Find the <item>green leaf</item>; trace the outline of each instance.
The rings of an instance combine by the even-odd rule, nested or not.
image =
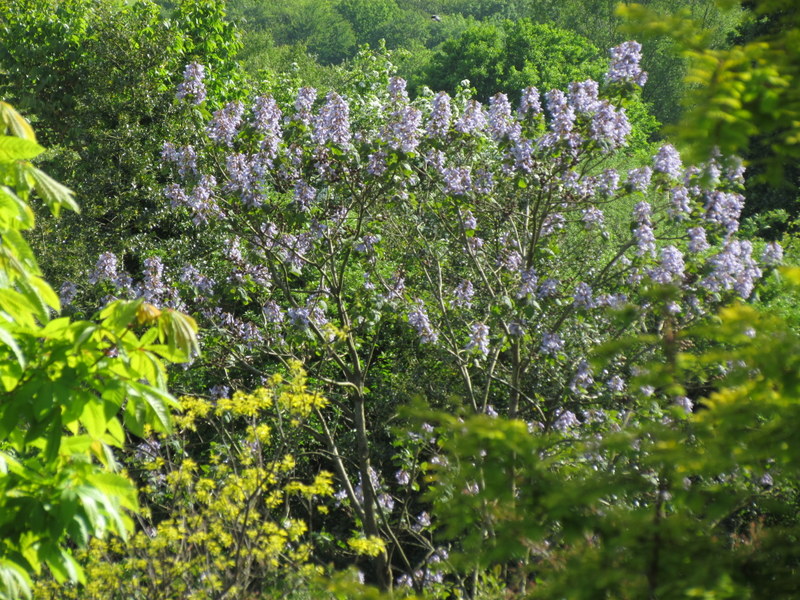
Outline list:
[[[124,508],[132,511],[138,509],[137,491],[134,485],[125,477],[118,474],[107,472],[96,472],[87,476],[86,480],[98,490],[116,502]]]
[[[28,229],[34,227],[34,214],[28,204],[22,200],[9,188],[4,186],[0,186],[0,226],[4,229]]]
[[[21,565],[11,560],[4,558],[0,558],[0,598],[14,600],[22,597],[27,598],[31,598],[31,589],[32,583],[26,569]]]
[[[12,334],[0,325],[0,341],[9,347],[15,355],[18,363],[23,370],[27,364],[23,353]]]
[[[61,207],[65,206],[78,214],[80,211],[79,207],[73,198],[73,192],[68,188],[50,177],[42,171],[36,168],[31,166],[29,172],[34,181],[35,189],[44,202],[47,204],[54,216],[58,216]]]
[[[35,327],[35,321],[33,315],[38,311],[38,307],[31,303],[29,299],[15,290],[7,289],[0,289],[0,314],[5,313],[14,321],[24,327]]]
[[[179,349],[190,356],[196,356],[200,354],[200,349],[196,334],[198,330],[196,322],[192,317],[171,309],[165,309],[159,317],[158,324],[161,341],[166,341],[170,347]]]
[[[57,581],[64,584],[66,581],[85,583],[85,577],[80,566],[74,558],[64,548],[57,548],[44,557],[44,561],[47,565]]]
[[[0,123],[2,123],[3,129],[2,133],[10,132],[13,136],[35,142],[36,138],[35,134],[29,123],[8,103],[0,101]]]
[[[44,148],[34,141],[17,137],[0,135],[0,163],[7,162],[12,162],[18,160],[26,160],[34,158],[43,152]]]

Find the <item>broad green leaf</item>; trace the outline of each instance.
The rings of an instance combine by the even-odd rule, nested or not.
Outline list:
[[[0,135],[0,163],[31,159],[41,154],[44,150],[37,142],[23,138]]]
[[[103,320],[103,326],[114,332],[117,336],[121,336],[130,325],[134,323],[137,311],[143,300],[139,299],[132,301],[127,301],[117,300],[111,303],[101,311],[100,316]]]
[[[0,598],[11,600],[15,600],[21,598],[31,598],[31,590],[32,582],[25,568],[16,562],[0,556]]]
[[[196,356],[200,354],[200,349],[196,334],[198,330],[195,320],[191,317],[182,313],[169,309],[165,309],[161,314],[158,321],[161,342],[165,340],[170,347],[178,348],[190,356]]]
[[[4,229],[28,229],[33,227],[35,221],[33,212],[28,204],[20,199],[10,188],[4,186],[0,186],[0,226]]]
[[[88,434],[95,439],[99,439],[106,431],[106,424],[107,420],[103,404],[99,399],[93,401],[89,401],[84,405],[80,420],[81,423],[85,428]]]
[[[27,298],[15,290],[7,289],[0,289],[0,314],[5,313],[14,321],[24,327],[35,327],[34,314],[40,309]]]
[[[0,121],[3,127],[2,134],[9,132],[14,136],[35,142],[36,138],[34,131],[30,125],[10,104],[0,101]]]
[[[98,490],[110,498],[117,502],[124,508],[130,510],[135,510],[138,508],[137,491],[129,479],[123,476],[118,474],[106,472],[95,472],[86,477],[87,482],[91,484]]]
[[[0,342],[8,346],[16,356],[18,364],[24,369],[27,363],[26,362],[25,357],[16,340],[10,332],[1,326],[0,327]]]
[[[44,202],[46,203],[54,215],[58,216],[60,209],[63,205],[79,214],[80,210],[73,197],[73,192],[68,188],[50,177],[42,171],[32,166],[29,171],[34,181],[35,189]]]
[[[64,548],[57,547],[44,556],[43,560],[47,565],[55,578],[60,583],[64,583],[68,581],[75,582],[85,583],[85,577],[83,571],[80,566],[71,554]]]
[[[61,312],[61,306],[59,297],[45,280],[38,276],[32,276],[29,280],[33,289],[34,289],[41,300],[47,305],[57,312]]]

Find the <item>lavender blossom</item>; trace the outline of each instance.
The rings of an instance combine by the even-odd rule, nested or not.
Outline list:
[[[70,305],[78,294],[78,289],[76,285],[71,281],[67,280],[68,281],[64,281],[59,290],[59,298],[62,306],[66,306]]]
[[[613,195],[619,187],[619,175],[617,171],[613,169],[606,169],[598,178],[596,184],[596,189],[599,194],[606,197]]]
[[[174,163],[178,168],[178,173],[180,177],[184,178],[192,174],[197,174],[197,155],[195,149],[191,144],[179,149],[175,148],[170,142],[164,142],[162,149],[161,156],[162,160]]]
[[[117,267],[118,263],[116,255],[110,252],[103,252],[98,258],[95,268],[89,275],[89,283],[94,284],[106,280],[114,281],[117,277]]]
[[[625,388],[625,383],[623,379],[618,375],[614,375],[606,382],[606,386],[611,392],[616,393],[621,393]]]
[[[710,274],[701,281],[701,285],[711,292],[719,292],[727,290],[732,290],[742,298],[747,299],[751,294],[757,279],[761,277],[762,273],[752,258],[752,244],[748,241],[730,240],[721,252],[713,256],[708,260],[708,264],[711,268]]]
[[[470,308],[472,303],[472,299],[474,295],[474,288],[472,282],[465,279],[460,282],[452,292],[453,298],[451,301],[451,305],[456,308]]]
[[[576,286],[573,295],[573,305],[578,308],[591,309],[595,307],[592,288],[584,282],[579,282]]]
[[[278,156],[278,150],[282,135],[282,113],[274,98],[270,96],[262,96],[255,99],[253,107],[254,125],[257,131],[264,136],[260,143],[261,150],[264,152],[268,161],[271,161]]]
[[[321,109],[314,121],[313,141],[319,145],[331,143],[341,146],[346,146],[350,143],[351,137],[349,115],[349,106],[341,96],[332,90],[326,97],[326,103]]]
[[[393,111],[382,133],[382,138],[388,145],[392,149],[408,153],[414,151],[420,143],[419,133],[422,117],[421,111],[411,106],[402,106]]]
[[[291,120],[298,122],[306,126],[311,125],[312,119],[312,108],[316,98],[317,90],[311,87],[303,87],[298,91],[294,105],[295,110],[295,114]]]
[[[590,125],[590,138],[604,145],[606,150],[611,150],[623,146],[627,143],[627,139],[631,132],[631,126],[624,108],[618,109],[604,99],[596,107]]]
[[[494,140],[499,142],[506,137],[515,138],[519,136],[519,125],[515,123],[511,116],[511,107],[506,95],[502,93],[498,93],[490,99],[490,107],[488,116],[489,130],[491,135]]]
[[[588,389],[594,382],[591,370],[587,361],[582,359],[575,374],[570,384],[570,389],[575,393]]]
[[[536,296],[540,299],[558,296],[558,280],[552,278],[548,278],[541,283]]]
[[[426,133],[428,137],[444,137],[448,132],[452,115],[450,103],[450,98],[446,92],[439,92],[432,101],[432,110],[426,128]]]
[[[558,431],[563,432],[580,425],[580,422],[572,411],[566,410],[559,411],[556,419],[553,424],[553,428]]]
[[[415,328],[420,336],[423,343],[436,343],[438,336],[433,327],[425,310],[424,304],[421,300],[417,300],[414,308],[408,314],[408,320],[410,325]]]
[[[706,237],[706,230],[702,227],[688,228],[687,233],[689,237],[689,241],[687,247],[690,252],[697,253],[707,250],[710,246]]]
[[[534,268],[530,268],[521,272],[521,281],[520,286],[517,292],[517,298],[519,299],[531,296],[535,294],[538,280],[538,278]]]
[[[661,260],[660,264],[657,268],[651,269],[650,274],[651,279],[657,283],[666,284],[682,280],[684,276],[685,265],[682,253],[674,246],[669,246],[661,249]]]
[[[576,112],[585,114],[594,112],[598,107],[600,103],[598,97],[598,85],[596,81],[590,79],[582,82],[572,82],[569,86],[569,102]]]
[[[680,155],[676,149],[670,144],[662,145],[657,154],[653,157],[654,161],[654,170],[667,175],[672,178],[678,179],[681,175],[682,163]]]
[[[559,352],[563,350],[564,343],[560,336],[556,333],[543,332],[542,337],[542,341],[540,346],[540,350],[542,353],[554,356]]]
[[[529,115],[536,115],[541,113],[542,109],[539,99],[539,90],[535,87],[526,87],[522,92],[518,111],[518,115],[523,118]]]
[[[458,132],[467,134],[479,131],[486,127],[487,123],[483,107],[477,100],[469,100],[464,112],[456,123],[454,127]]]
[[[729,236],[739,228],[739,218],[744,205],[744,198],[740,194],[734,193],[728,193],[721,191],[713,191],[706,194],[705,217],[706,221],[723,226]]]
[[[541,235],[546,236],[550,235],[557,231],[562,230],[566,222],[563,215],[559,213],[549,213],[542,222],[541,231]]]
[[[178,85],[176,96],[177,99],[182,100],[188,98],[193,97],[193,104],[198,105],[202,103],[206,97],[206,89],[203,81],[205,77],[205,71],[204,66],[196,62],[192,62],[185,67],[183,75],[184,81]]]
[[[240,101],[230,103],[223,108],[214,112],[212,119],[206,128],[206,132],[210,140],[220,145],[233,146],[233,140],[236,135],[237,130],[241,124],[244,111],[244,106]]]
[[[302,212],[308,211],[315,200],[317,190],[303,181],[301,179],[295,183],[293,200],[296,207]]]
[[[670,215],[676,218],[681,218],[685,215],[691,213],[690,197],[687,188],[683,186],[678,186],[670,190],[670,207],[669,211]]]
[[[367,171],[371,176],[380,177],[387,171],[387,153],[380,150],[373,153],[369,154],[368,159]]]
[[[656,247],[655,242],[655,236],[652,227],[649,223],[644,223],[636,227],[633,231],[637,246],[637,256],[643,256],[647,254],[654,255]]]
[[[627,184],[633,192],[634,191],[645,192],[650,183],[652,175],[652,169],[648,166],[630,170],[628,174]]]
[[[647,73],[642,71],[639,65],[641,58],[641,45],[635,41],[628,41],[610,50],[611,60],[606,76],[606,80],[611,83],[632,83],[640,87],[644,86],[647,80]]]
[[[474,215],[469,209],[460,213],[462,225],[462,230],[466,231],[475,230],[477,227],[477,221]]]
[[[569,104],[565,95],[561,90],[552,90],[545,95],[548,109],[552,116],[550,127],[553,132],[560,138],[566,138],[572,132],[575,120],[575,111]]]
[[[760,258],[761,263],[766,266],[769,267],[780,265],[783,261],[783,247],[777,242],[768,242],[764,248]]]
[[[468,165],[464,167],[448,167],[444,169],[442,174],[445,186],[445,193],[456,196],[462,196],[467,194],[470,190],[472,185],[471,178],[471,169]]]
[[[355,251],[363,253],[369,253],[373,251],[374,246],[378,243],[380,238],[377,235],[367,234],[362,237],[362,241],[354,247]]]
[[[604,215],[602,211],[594,206],[591,206],[583,209],[581,219],[584,224],[584,228],[588,231],[595,229],[602,228],[604,223]]]
[[[478,322],[471,325],[471,329],[470,340],[466,347],[467,350],[475,349],[484,356],[487,356],[489,352],[489,328],[484,323]]]

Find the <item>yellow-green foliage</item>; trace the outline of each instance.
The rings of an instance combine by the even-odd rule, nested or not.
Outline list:
[[[307,579],[321,573],[321,568],[312,563],[307,518],[315,512],[328,512],[320,502],[333,495],[332,474],[321,470],[309,483],[293,478],[296,462],[293,455],[285,452],[286,422],[295,429],[327,400],[308,390],[302,365],[292,363],[287,380],[275,374],[265,387],[250,393],[239,392],[216,401],[193,397],[182,397],[183,414],[175,417],[176,433],[151,440],[147,447],[156,450],[137,463],[147,483],[143,505],[150,509],[149,518],[141,520],[139,531],[126,544],[118,539],[109,541],[95,540],[79,557],[85,565],[87,584],[83,587],[65,589],[53,581],[40,581],[34,593],[37,598],[109,599],[118,598],[200,599],[225,597],[246,598],[285,580]],[[212,428],[224,434],[225,443],[212,444],[206,452],[189,457],[191,445],[197,446],[198,433]],[[302,506],[306,517],[296,516],[296,509]]]

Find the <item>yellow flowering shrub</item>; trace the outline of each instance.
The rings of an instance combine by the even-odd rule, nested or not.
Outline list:
[[[327,513],[324,503],[334,493],[332,473],[322,471],[303,481],[295,476],[297,461],[290,451],[286,423],[296,428],[327,400],[307,389],[305,372],[298,362],[291,365],[287,378],[273,376],[264,387],[251,393],[239,392],[216,401],[190,397],[181,398],[183,413],[175,418],[176,434],[152,438],[136,447],[128,468],[144,482],[142,504],[145,511],[138,532],[124,544],[120,539],[96,540],[78,556],[86,570],[86,586],[65,588],[53,580],[41,579],[35,587],[34,598],[96,599],[101,600],[152,598],[161,600],[259,597],[265,590],[321,575],[322,568],[313,563],[307,518],[314,512]],[[203,444],[200,431],[217,431],[216,442]]]

